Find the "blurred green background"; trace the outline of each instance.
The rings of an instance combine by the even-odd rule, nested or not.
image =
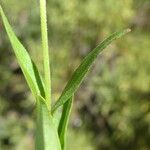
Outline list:
[[[62,0],[47,0],[49,40],[51,50],[52,64],[51,62],[52,70],[53,102],[57,99],[70,76],[86,54],[111,33],[118,30],[129,27],[133,30],[131,33],[112,44],[98,58],[95,64],[77,92],[75,97],[73,110],[71,116],[68,137],[68,150],[150,150],[150,0]],[[21,71],[17,63],[0,18],[0,150],[34,150],[35,112],[35,102],[27,86]],[[16,33],[31,55],[34,60],[38,65],[40,71],[43,72],[41,49],[39,7],[39,0],[25,0],[21,1],[15,0],[0,0],[1,3]]]

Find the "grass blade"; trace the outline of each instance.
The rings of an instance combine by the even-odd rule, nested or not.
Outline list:
[[[44,99],[40,96],[38,96],[37,99],[37,123],[36,136],[35,149],[38,150],[61,150],[61,147],[59,139],[57,130],[54,125],[53,120],[47,105]]]
[[[12,28],[9,23],[7,19],[1,6],[0,7],[0,13],[2,17],[3,22],[7,33],[12,46],[15,54],[17,58],[19,64],[22,70],[28,84],[34,96],[41,94],[44,98],[45,94],[43,84],[38,71],[35,65],[31,59],[28,53],[24,47],[20,42],[13,31]]]
[[[76,69],[71,78],[67,84],[61,95],[58,100],[55,104],[52,110],[52,113],[60,106],[64,104],[75,92],[81,83],[83,79],[87,73],[89,69],[100,52],[104,49],[113,41],[121,37],[127,33],[130,32],[130,29],[128,29],[118,32],[116,32],[106,39],[101,43],[93,50],[86,56],[78,68]]]
[[[67,100],[63,106],[62,116],[61,117],[58,129],[59,138],[60,140],[62,150],[65,150],[66,148],[66,136],[68,124],[70,115],[73,102],[73,98],[71,97],[68,101]]]

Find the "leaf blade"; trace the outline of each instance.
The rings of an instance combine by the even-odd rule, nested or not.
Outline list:
[[[0,7],[0,12],[4,25],[5,28],[10,41],[19,64],[25,77],[28,84],[34,96],[36,97],[37,94],[39,94],[43,96],[44,97],[45,95],[43,82],[42,81],[39,73],[37,69],[37,68],[34,63],[31,59],[28,53],[24,47],[16,36],[12,28],[9,23],[7,18],[1,6]]]
[[[130,29],[127,29],[122,31],[116,32],[110,36],[101,43],[93,50],[87,55],[81,63],[79,67],[76,69],[71,78],[65,87],[61,95],[57,101],[56,102],[54,106],[53,105],[52,113],[54,113],[54,112],[58,107],[62,105],[74,94],[78,87],[81,83],[84,77],[90,68],[96,58],[100,52],[108,46],[113,41],[121,37],[127,33],[130,32]]]
[[[63,104],[63,109],[62,114],[59,125],[58,130],[59,137],[61,145],[62,150],[65,150],[66,148],[66,137],[67,129],[69,121],[69,119],[73,103],[73,99],[71,96],[70,100],[66,101],[64,105]]]

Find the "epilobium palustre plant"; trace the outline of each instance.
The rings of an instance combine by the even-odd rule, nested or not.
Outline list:
[[[13,49],[17,59],[20,66],[31,91],[36,101],[36,107],[37,111],[36,116],[37,120],[36,125],[35,150],[65,150],[66,140],[66,135],[68,122],[70,113],[72,106],[73,96],[87,73],[89,69],[100,52],[105,48],[113,41],[121,37],[131,31],[128,29],[122,31],[116,32],[110,36],[102,42],[85,57],[79,66],[75,71],[67,84],[64,89],[58,100],[57,100],[53,106],[51,104],[52,100],[51,99],[51,88],[50,65],[48,45],[47,21],[46,10],[46,0],[40,0],[40,12],[41,24],[42,46],[43,57],[44,71],[44,80],[41,76],[35,64],[29,55],[27,51],[16,36],[6,17],[4,11],[0,5],[0,13],[7,33]],[[58,109],[61,108],[61,111],[58,111]]]

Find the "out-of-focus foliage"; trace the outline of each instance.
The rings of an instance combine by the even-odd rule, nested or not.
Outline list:
[[[87,150],[111,150],[115,149],[144,150],[150,150],[149,140],[150,136],[150,76],[149,78],[150,70],[150,45],[149,41],[150,37],[150,4],[149,0],[122,0],[118,1],[114,0],[70,0],[48,0],[48,18],[49,40],[52,51],[51,55],[52,59],[53,95],[54,100],[58,97],[66,82],[75,68],[87,53],[97,45],[104,38],[111,33],[122,28],[131,27],[133,32],[124,38],[112,44],[98,59],[95,66],[92,68],[92,72],[83,83],[75,98],[74,109],[71,120],[68,148],[72,150],[76,149]],[[34,101],[29,91],[13,54],[1,21],[0,22],[0,113],[0,150],[16,150],[25,149],[29,146],[28,150],[33,150],[34,124]],[[17,34],[37,63],[41,72],[43,71],[41,62],[42,58],[40,54],[41,49],[40,38],[40,29],[39,8],[37,0],[27,0],[23,1],[13,0],[1,0],[0,2],[3,6],[7,15]]]
[[[69,130],[68,137],[67,141],[68,141],[67,145],[67,149],[69,150],[73,149],[74,150],[78,150],[76,149],[81,150],[94,150],[94,143],[90,142],[92,141],[92,137],[91,133],[90,133],[86,130],[80,130],[76,129],[78,130]]]

